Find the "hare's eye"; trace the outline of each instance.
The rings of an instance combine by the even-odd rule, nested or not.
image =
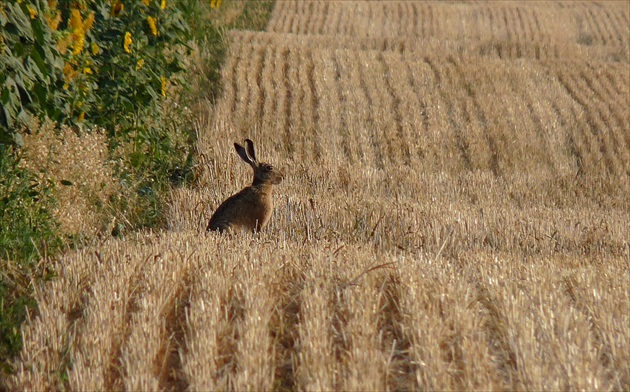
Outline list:
[[[266,168],[267,171],[273,171],[273,169],[274,169],[272,165],[267,165]]]

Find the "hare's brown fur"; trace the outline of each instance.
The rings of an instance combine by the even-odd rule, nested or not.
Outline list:
[[[217,209],[211,218],[207,227],[207,231],[218,231],[246,229],[258,232],[267,224],[273,211],[273,185],[279,184],[283,178],[283,174],[268,163],[257,162],[252,140],[246,139],[247,149],[237,143],[233,144],[240,157],[252,167],[254,176],[252,184],[225,200]]]

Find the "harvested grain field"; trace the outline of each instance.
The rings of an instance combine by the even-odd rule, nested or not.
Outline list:
[[[630,390],[630,130],[630,10],[626,2],[375,2],[279,1],[265,32],[229,32],[230,52],[223,71],[224,95],[211,112],[212,121],[199,127],[199,148],[203,171],[197,188],[173,190],[168,231],[107,240],[56,259],[57,278],[37,290],[40,311],[24,327],[24,347],[11,383],[15,389],[132,390],[493,390]],[[203,232],[210,216],[222,200],[251,181],[251,173],[234,152],[232,143],[249,137],[256,142],[259,157],[283,168],[288,177],[276,188],[276,209],[269,226],[261,234],[214,235]]]

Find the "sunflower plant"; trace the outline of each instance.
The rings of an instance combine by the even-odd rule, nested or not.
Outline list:
[[[49,21],[55,19],[46,0],[31,0],[29,1],[0,1],[0,143],[13,145],[22,143],[19,131],[32,115],[45,116],[63,121],[69,116],[66,104],[68,97],[62,90],[64,79],[63,72],[64,60],[57,48],[53,30]]]
[[[96,79],[100,97],[97,105],[90,114],[94,123],[104,126],[121,141],[132,139],[140,145],[146,142],[150,128],[160,127],[162,123],[160,105],[168,96],[168,89],[171,84],[183,84],[182,71],[190,35],[188,27],[177,8],[164,0],[99,0],[98,2],[95,27],[91,33],[96,39],[99,53],[92,57],[97,68]]]
[[[138,145],[144,144],[149,127],[160,127],[160,105],[168,96],[169,87],[184,83],[181,73],[191,32],[177,7],[166,0],[81,0],[69,1],[47,0],[9,0],[0,2],[0,96],[0,143],[19,144],[20,139],[18,130],[31,115],[50,118],[60,123],[98,125],[108,129],[115,143],[133,138]]]

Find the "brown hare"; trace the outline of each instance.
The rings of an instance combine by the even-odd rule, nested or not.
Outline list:
[[[283,173],[279,171],[270,164],[258,162],[256,158],[253,142],[246,138],[247,150],[238,143],[233,143],[239,156],[252,167],[254,176],[252,184],[225,200],[216,210],[210,220],[206,230],[223,232],[229,229],[235,231],[245,229],[258,232],[266,225],[270,218],[273,210],[273,185],[280,184],[283,179]]]

